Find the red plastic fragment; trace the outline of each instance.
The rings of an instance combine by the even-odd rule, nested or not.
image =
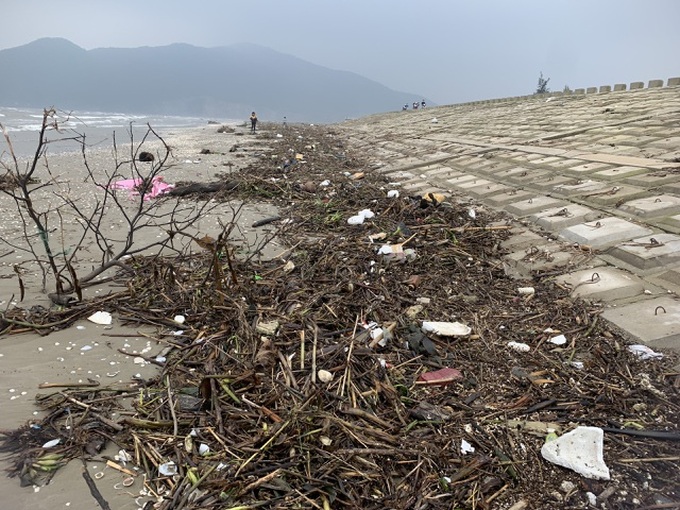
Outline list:
[[[458,379],[464,378],[463,377],[462,373],[456,369],[447,367],[434,371],[421,374],[416,383],[422,385],[447,385]]]

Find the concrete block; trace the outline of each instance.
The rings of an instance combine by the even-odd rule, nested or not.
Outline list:
[[[602,191],[593,192],[581,195],[579,198],[583,199],[590,203],[596,204],[602,206],[617,206],[623,202],[643,197],[650,195],[650,192],[644,189],[625,185],[616,185]]]
[[[627,85],[625,84],[615,84],[614,87],[614,91],[625,91],[627,87]]]
[[[642,295],[645,289],[644,281],[637,276],[619,269],[608,267],[582,270],[559,276],[556,281],[570,288],[572,296],[595,301],[611,302],[640,295]]]
[[[680,348],[680,301],[666,296],[651,299],[638,301],[627,305],[606,308],[601,316],[629,334],[632,340],[643,343],[653,348],[667,348],[676,349]]]
[[[510,252],[520,250],[524,250],[532,246],[541,246],[549,242],[545,237],[543,237],[529,230],[520,229],[513,232],[511,236],[505,240],[501,242],[501,248]]]
[[[668,79],[667,84],[668,87],[675,86],[680,86],[680,77],[674,77]]]
[[[630,90],[643,89],[644,87],[644,82],[632,82],[630,85]]]
[[[570,196],[582,196],[589,193],[602,190],[609,184],[600,181],[586,180],[577,182],[576,184],[566,184],[557,186],[553,189],[555,193],[569,197]]]
[[[467,180],[456,184],[451,183],[456,187],[464,191],[468,190],[468,189],[480,186],[492,184],[492,181],[476,177],[471,180]],[[451,181],[446,181],[449,182]]]
[[[608,254],[634,267],[644,271],[664,266],[680,263],[680,236],[672,234],[662,233],[651,236],[636,238],[629,242],[622,243],[608,251]]]
[[[656,170],[658,171],[649,171],[645,173],[624,178],[623,181],[634,186],[650,188],[654,188],[674,183],[680,182],[680,175],[672,172],[662,171]]]
[[[621,242],[652,234],[653,230],[616,217],[607,217],[594,222],[575,225],[562,230],[559,235],[563,239],[583,245],[588,245],[596,249],[602,249],[611,247]]]
[[[462,183],[475,180],[478,178],[474,175],[470,174],[460,174],[446,179],[446,182],[454,186],[457,186]]]
[[[552,192],[556,186],[575,184],[578,181],[572,177],[550,173],[541,178],[528,183],[533,187],[544,192]]]
[[[650,218],[662,216],[672,215],[680,213],[680,197],[664,194],[631,200],[619,206],[620,210],[634,214],[639,217]]]
[[[583,88],[578,88],[573,91],[574,94],[585,94],[585,89]]]
[[[652,283],[660,287],[671,291],[680,294],[680,267],[676,266],[677,267],[671,267],[666,270],[651,276],[646,276],[646,279]]]
[[[605,169],[607,170],[601,170],[594,173],[593,176],[599,179],[613,180],[617,180],[623,178],[642,174],[647,172],[648,170],[644,168],[629,166],[616,166],[616,167]]]
[[[580,263],[588,262],[589,265],[592,265],[591,257],[582,257],[580,252],[576,253],[572,247],[565,247],[559,243],[555,242],[549,243],[532,246],[523,250],[511,253],[503,258],[506,267],[514,274],[524,277],[530,277],[535,271],[548,271],[557,268],[578,269]]]
[[[609,85],[604,85],[599,87],[599,92],[602,93],[606,93],[611,92],[611,86]]]
[[[650,80],[648,83],[648,88],[656,88],[663,87],[664,82],[662,81],[664,80]]]
[[[680,136],[667,136],[662,138],[658,138],[658,139],[649,143],[649,145],[654,147],[658,147],[671,150],[677,149],[680,144]]]
[[[552,174],[544,170],[536,169],[525,169],[524,171],[511,173],[504,178],[504,180],[520,186],[532,183],[545,177]]]
[[[507,192],[491,196],[486,198],[484,202],[491,206],[499,208],[511,203],[523,200],[527,200],[535,195],[535,193],[525,190],[514,190],[514,189]]]
[[[566,170],[577,174],[590,173],[608,168],[611,168],[611,164],[592,162],[588,163],[585,163],[570,167]]]
[[[564,206],[555,207],[543,210],[530,216],[529,220],[535,223],[539,226],[551,232],[556,232],[571,226],[588,221],[596,221],[602,214],[587,207],[577,204],[568,204]]]
[[[561,200],[546,196],[540,195],[538,196],[534,196],[526,200],[514,202],[505,206],[505,210],[514,215],[520,217],[527,216],[552,207],[564,206],[565,202]]]
[[[598,89],[597,87],[589,87],[586,89],[586,93],[589,94],[593,94],[597,93]]]
[[[466,192],[474,196],[482,198],[492,196],[496,194],[502,193],[506,193],[512,189],[511,187],[503,184],[497,183],[491,183],[486,185],[482,185],[477,187],[473,187],[466,190]]]

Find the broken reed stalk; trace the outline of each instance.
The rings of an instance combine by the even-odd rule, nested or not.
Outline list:
[[[279,428],[262,446],[245,461],[239,466],[234,475],[236,478],[244,468],[254,459],[259,455],[263,453],[271,444],[291,423],[291,421],[285,421]]]
[[[171,388],[170,381],[170,376],[166,374],[166,386],[168,398],[168,404],[170,413],[172,418],[173,428],[173,436],[178,436],[179,427],[175,410],[175,405]]]

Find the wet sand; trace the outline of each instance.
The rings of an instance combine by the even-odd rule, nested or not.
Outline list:
[[[153,358],[162,353],[164,345],[144,335],[155,335],[157,331],[133,329],[122,325],[114,310],[105,310],[114,316],[110,327],[85,320],[70,328],[42,336],[30,333],[0,336],[0,430],[14,429],[26,423],[40,412],[34,403],[35,394],[59,391],[59,388],[39,389],[41,383],[69,384],[96,381],[103,385],[133,386],[133,377],[150,378],[156,371],[155,365],[145,362],[133,354]],[[178,130],[162,137],[173,148],[169,166],[162,173],[167,183],[184,181],[207,182],[215,180],[216,174],[241,169],[258,158],[262,146],[257,136],[248,135],[246,129],[239,127],[236,133],[218,133],[216,124],[203,127]],[[89,510],[99,508],[82,477],[82,463],[74,461],[58,471],[49,485],[42,487],[21,487],[17,478],[0,477],[1,508],[24,509],[54,509]],[[42,278],[36,264],[30,263],[30,254],[4,244],[0,245],[0,305],[4,309],[11,307],[51,306],[42,286]],[[71,198],[81,207],[91,207],[95,202],[96,187],[88,180],[80,153],[49,156],[49,168],[56,183],[40,191],[40,205],[59,202],[56,192]],[[103,496],[114,510],[138,509],[151,497],[139,497],[143,484],[142,476],[138,476],[131,487],[121,485],[127,476],[98,462],[90,462],[87,467]],[[238,216],[234,242],[241,245],[244,252],[252,250],[270,229],[251,229],[252,222],[277,214],[274,207],[264,204],[245,204]],[[3,220],[0,224],[0,236],[25,247],[22,222],[12,199],[2,194],[0,201]],[[233,212],[240,203],[218,205],[202,217],[190,233],[197,236],[220,234],[221,224],[233,220]],[[59,236],[61,245],[66,249],[77,245],[82,226],[67,217],[62,225],[56,225],[52,236]],[[103,149],[88,154],[89,165],[96,176],[113,170],[114,161],[111,149]],[[80,253],[79,269],[83,271],[98,263],[100,255],[91,245]],[[113,211],[108,215],[106,227],[113,237],[120,235],[125,226],[123,219]],[[86,289],[85,296],[101,296],[116,290],[107,283]],[[13,267],[21,263],[26,292],[23,302],[18,302],[19,284]],[[139,243],[151,240],[163,233],[148,227],[140,234]],[[270,258],[283,250],[274,240],[262,255]],[[49,180],[47,169],[43,168],[37,173],[43,182]],[[114,444],[105,452],[112,456],[118,451]],[[48,278],[47,292],[54,291],[53,282]],[[236,152],[228,152],[235,145],[240,146]],[[124,355],[119,348],[133,355]],[[207,148],[211,153],[201,154]]]

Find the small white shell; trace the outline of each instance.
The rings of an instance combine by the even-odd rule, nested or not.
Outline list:
[[[88,320],[96,324],[103,325],[110,325],[112,322],[112,317],[110,313],[105,311],[97,311],[88,318]]]
[[[512,341],[511,341],[507,343],[507,346],[519,352],[529,352],[530,350],[530,346],[528,345],[529,344]]]
[[[317,373],[318,378],[321,382],[326,383],[330,382],[333,378],[333,374],[331,372],[324,370],[319,370]]]
[[[158,469],[160,474],[164,476],[172,476],[178,473],[176,464],[172,461],[170,461],[159,465]]]
[[[556,345],[563,345],[567,343],[567,338],[562,334],[556,336],[549,339],[549,342]]]

